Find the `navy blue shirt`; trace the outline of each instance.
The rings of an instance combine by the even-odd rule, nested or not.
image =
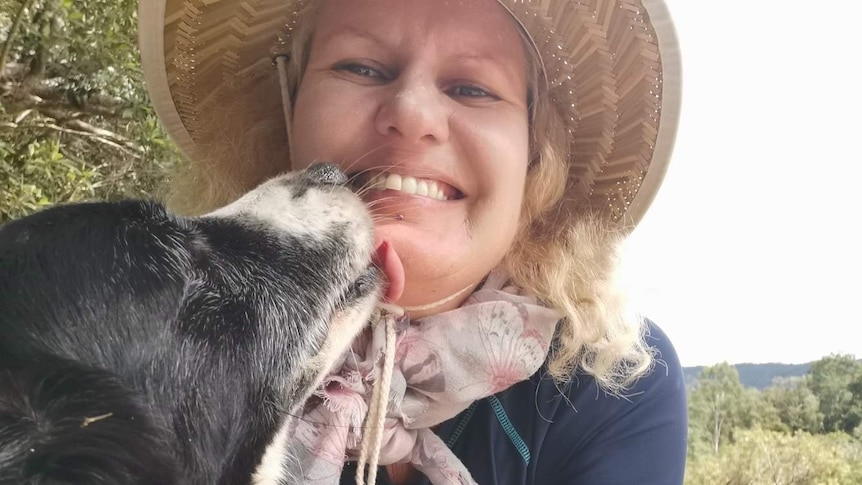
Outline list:
[[[489,398],[479,401],[458,416],[442,424],[436,431],[450,446],[480,485],[506,484],[673,485],[683,484],[686,453],[687,407],[684,377],[674,348],[664,333],[651,323],[646,343],[656,349],[656,363],[651,373],[641,379],[622,397],[610,396],[601,391],[592,377],[577,374],[570,385],[560,390],[542,369],[531,378]],[[355,463],[346,464],[341,484],[353,483]],[[389,485],[388,475],[383,467],[379,470],[378,484]],[[426,484],[424,478],[415,483]]]

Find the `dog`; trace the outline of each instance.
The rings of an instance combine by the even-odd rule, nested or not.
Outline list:
[[[374,241],[371,217],[362,201],[346,186],[347,178],[334,164],[317,164],[306,170],[272,178],[233,203],[207,215],[192,218],[173,215],[160,204],[143,200],[56,206],[0,227],[0,484],[200,484],[291,483],[290,461],[274,449],[290,435],[286,417],[298,411],[336,358],[370,320],[380,297],[382,274],[372,261]]]

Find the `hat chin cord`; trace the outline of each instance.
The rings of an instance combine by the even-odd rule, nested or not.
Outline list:
[[[391,305],[381,304],[376,313],[376,320],[372,325],[384,325],[385,337],[385,345],[382,365],[379,376],[373,387],[368,413],[365,420],[354,482],[358,485],[374,485],[376,481],[380,452],[387,413],[395,359],[396,343],[395,316],[403,316],[403,311],[399,308]],[[368,469],[366,481],[366,468]]]
[[[355,479],[357,485],[375,484],[388,404],[394,365],[396,345],[395,316],[403,316],[404,312],[398,306],[381,304],[375,314],[375,320],[372,325],[385,325],[385,350],[379,376],[373,386],[368,412],[365,421]],[[286,134],[290,148],[292,110],[287,72],[287,56],[279,55],[274,59],[278,72]],[[365,471],[368,467],[367,481]]]
[[[391,386],[397,337],[395,329],[395,317],[404,317],[405,311],[419,311],[438,307],[453,300],[474,286],[470,285],[440,300],[425,305],[409,307],[401,307],[392,304],[380,303],[376,315],[376,320],[372,325],[385,325],[385,347],[381,372],[373,388],[368,413],[365,420],[355,478],[356,485],[375,484],[386,416],[388,411],[389,396]],[[365,477],[366,466],[368,468],[367,483]]]
[[[422,305],[416,306],[403,306],[401,307],[404,311],[411,312],[423,311],[432,309],[443,305],[448,303],[472,288],[473,286],[472,284],[463,288],[452,294],[437,301]]]
[[[279,75],[279,82],[282,101],[283,115],[288,143],[289,150],[292,150],[291,136],[292,102],[290,98],[289,85],[288,87],[287,65],[288,55],[277,55],[274,59]]]
[[[396,343],[395,318],[403,316],[405,311],[423,311],[435,308],[450,302],[472,288],[471,284],[439,300],[424,305],[399,307],[395,305],[381,303],[376,314],[376,321],[371,325],[385,325],[385,347],[381,372],[373,387],[367,416],[365,420],[355,478],[356,485],[375,485],[379,458],[388,406],[394,363]],[[282,100],[283,113],[288,141],[290,147],[292,109],[287,74],[287,56],[281,55],[274,58],[279,75],[279,81]]]

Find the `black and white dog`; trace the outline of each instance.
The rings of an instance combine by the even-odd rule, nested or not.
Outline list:
[[[275,177],[222,210],[197,218],[178,218],[156,203],[139,201],[58,206],[0,227],[0,484],[206,484],[291,483],[289,465],[272,443],[289,438],[284,419],[305,401],[337,356],[368,321],[380,296],[380,272],[372,262],[373,243],[372,222],[364,204],[345,186],[346,176],[333,165],[321,164],[302,172]],[[263,465],[286,469],[261,471]]]

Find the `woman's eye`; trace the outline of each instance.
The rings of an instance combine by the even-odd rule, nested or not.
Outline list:
[[[369,66],[357,63],[343,63],[335,66],[335,70],[339,71],[348,72],[362,77],[375,78],[384,78],[385,76],[378,70]]]
[[[497,98],[492,93],[482,88],[471,85],[459,85],[450,90],[450,95],[457,97],[480,98]]]

